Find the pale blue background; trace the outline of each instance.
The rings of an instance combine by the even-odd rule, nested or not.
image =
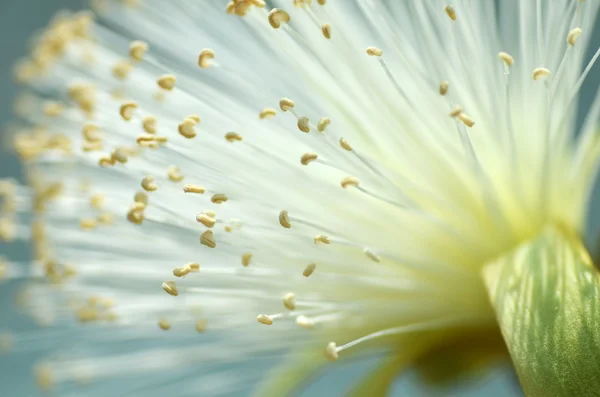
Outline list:
[[[11,102],[17,89],[11,81],[10,73],[13,61],[25,53],[27,37],[38,28],[44,25],[55,11],[65,7],[76,8],[84,4],[84,0],[0,0],[0,125],[10,119]],[[451,391],[439,392],[424,387],[416,382],[414,374],[408,374],[396,383],[394,397],[420,396],[484,396],[507,397],[521,395],[513,375],[509,370],[500,368],[492,374],[474,384],[459,385]],[[0,395],[14,397],[36,397],[41,395],[32,383],[31,367],[40,351],[36,353],[22,354],[15,356],[0,356]],[[337,366],[314,384],[302,395],[307,396],[336,396],[354,382],[361,373],[373,367],[377,363],[375,359],[363,361],[359,364]],[[11,309],[15,284],[0,286],[0,331],[7,328],[19,332],[33,329],[33,325],[25,319],[16,315]],[[17,160],[9,153],[0,150],[0,177],[20,175]],[[590,75],[583,94],[583,103],[588,102],[600,81],[600,69],[597,65]],[[0,245],[0,254],[9,255],[15,260],[27,259],[27,247],[23,244],[16,244],[9,247]],[[600,222],[600,209],[597,204],[592,211],[592,220],[588,239],[591,245],[594,240],[599,242],[598,233]],[[102,392],[104,396],[109,397],[120,394],[123,390],[113,384]],[[600,41],[600,32],[595,32],[595,42],[592,47],[596,49]],[[51,348],[54,341],[49,339],[47,348]]]

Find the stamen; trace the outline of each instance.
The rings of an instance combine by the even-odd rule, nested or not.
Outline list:
[[[310,132],[309,119],[306,117],[299,117],[298,120],[297,125],[299,130],[305,133],[309,133]]]
[[[210,60],[214,59],[215,55],[214,51],[211,49],[203,49],[200,53],[198,59],[198,66],[201,68],[206,69],[210,67]]]
[[[326,24],[323,24],[321,29],[322,31],[323,36],[327,39],[331,39],[331,25],[328,23],[324,23]]]
[[[196,263],[190,263],[186,265],[189,267],[191,272],[199,272],[200,268],[200,264]]]
[[[175,182],[179,182],[184,179],[184,177],[181,173],[179,168],[175,166],[170,166],[168,169],[168,176],[171,181]]]
[[[296,324],[301,327],[306,329],[310,329],[314,327],[314,321],[311,319],[303,315],[299,315],[296,319]]]
[[[179,134],[183,136],[188,139],[190,139],[194,138],[197,134],[195,130],[194,131],[194,126],[198,124],[198,122],[194,119],[189,117],[183,120],[183,122],[179,124],[178,128]]]
[[[171,327],[171,325],[169,321],[165,319],[160,319],[158,322],[159,327],[163,330],[169,330]]]
[[[347,188],[350,186],[354,187],[358,187],[360,184],[360,180],[359,182],[358,178],[351,176],[347,176],[342,179],[340,183],[343,188]]]
[[[262,110],[259,115],[260,119],[266,119],[271,118],[276,116],[276,109],[272,108],[266,108]]]
[[[380,256],[379,256],[372,252],[369,248],[365,248],[363,252],[367,257],[377,263],[381,262],[380,261]]]
[[[178,296],[178,290],[174,281],[165,281],[164,283],[163,281],[162,287],[164,291],[173,296]]]
[[[170,91],[175,87],[177,79],[175,78],[177,77],[172,74],[165,74],[167,75],[163,75],[158,78],[157,83],[159,87],[165,90]]]
[[[210,248],[214,248],[216,247],[216,243],[214,239],[214,235],[212,231],[213,230],[207,230],[201,234],[200,240],[201,244],[206,246]]]
[[[123,80],[127,78],[130,73],[133,69],[133,65],[128,61],[120,61],[114,65],[112,71],[114,76],[118,79]]]
[[[239,134],[235,132],[229,132],[225,134],[225,139],[229,142],[242,141],[243,139],[243,137]]]
[[[301,164],[306,165],[307,165],[311,162],[316,160],[318,157],[319,156],[315,153],[306,153],[301,156]]]
[[[337,346],[335,342],[329,342],[325,349],[325,356],[329,361],[333,362],[335,361],[339,358]]]
[[[122,104],[120,108],[120,114],[122,118],[126,121],[130,121],[132,119],[134,110],[138,108],[138,107],[137,103],[133,101],[129,101]]]
[[[498,56],[504,63],[507,67],[509,67],[513,65],[514,61],[513,57],[509,54],[505,52],[500,52],[498,55]]]
[[[303,276],[305,277],[309,277],[316,269],[316,263],[312,263],[308,265],[307,265],[303,272]]]
[[[449,82],[447,81],[443,81],[440,83],[439,90],[440,95],[445,96],[447,93],[449,89]]]
[[[331,239],[327,236],[323,234],[320,234],[316,236],[315,235],[314,242],[316,245],[321,244],[331,244]]]
[[[217,193],[219,194],[215,194],[211,197],[211,201],[216,204],[221,204],[228,201],[228,197],[224,194],[223,194]]]
[[[551,75],[551,73],[548,69],[544,68],[537,68],[533,71],[532,76],[534,80],[537,80],[543,78],[545,78]]]
[[[369,47],[366,49],[366,53],[370,56],[381,57],[384,51],[376,47]]]
[[[461,106],[457,105],[451,110],[451,111],[449,114],[450,117],[454,118],[458,116],[462,113],[463,110]]]
[[[152,116],[147,116],[142,119],[142,125],[144,130],[149,134],[156,134],[156,121],[157,121],[156,117]]]
[[[151,176],[147,176],[142,179],[141,185],[144,190],[148,191],[148,192],[157,190],[158,187],[154,181],[154,178]]]
[[[215,225],[216,221],[214,218],[204,213],[199,213],[196,217],[197,222],[201,223],[205,226],[209,228],[211,228]]]
[[[242,264],[244,267],[248,267],[249,266],[253,255],[250,253],[243,253],[242,256],[242,261],[241,259]]]
[[[183,277],[187,275],[191,272],[191,268],[187,265],[182,267],[177,267],[173,269],[173,275],[177,277]]]
[[[289,14],[285,11],[281,9],[274,8],[269,12],[268,16],[268,20],[271,26],[275,29],[279,29],[281,25],[282,22],[287,24],[290,20],[290,18]]]
[[[345,138],[341,137],[339,141],[340,146],[345,150],[347,151],[351,151],[353,150],[351,146]]]
[[[133,41],[130,45],[129,54],[132,59],[138,62],[140,62],[143,58],[148,49],[148,45],[146,42],[140,41]]]
[[[282,227],[287,228],[291,228],[291,225],[287,210],[282,210],[279,214],[279,222]]]
[[[206,329],[207,325],[207,321],[205,320],[198,320],[195,325],[195,327],[196,331],[200,333],[204,333]]]
[[[324,117],[320,119],[317,125],[317,130],[320,132],[324,132],[326,129],[331,123],[331,122],[330,118],[326,117]]]
[[[474,120],[464,113],[462,112],[458,115],[458,119],[462,122],[468,127],[473,127],[475,123]]]
[[[187,193],[204,194],[206,190],[203,186],[196,185],[190,184],[186,184],[185,186],[184,184],[183,190],[186,194]]]
[[[144,204],[144,206],[147,206],[148,204],[148,197],[147,193],[139,191],[135,193],[134,198],[134,202]]]
[[[270,316],[263,314],[261,314],[257,316],[257,321],[260,323],[267,325],[271,325],[273,324],[273,320]]]
[[[452,21],[456,21],[457,17],[456,12],[453,6],[451,5],[447,5],[444,7],[444,11]]]
[[[296,309],[296,307],[295,294],[290,292],[285,295],[283,299],[283,303],[284,305],[287,309],[292,311]]]
[[[295,106],[295,102],[292,100],[288,98],[282,98],[279,103],[281,110],[285,112],[294,108]]]

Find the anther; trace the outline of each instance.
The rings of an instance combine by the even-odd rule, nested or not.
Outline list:
[[[129,101],[121,105],[120,110],[120,114],[123,119],[127,121],[129,121],[132,119],[134,110],[138,108],[138,107],[137,103],[133,101]]]
[[[279,103],[281,110],[285,112],[294,108],[295,106],[295,102],[292,100],[288,98],[282,98]]]
[[[116,161],[109,157],[101,157],[98,162],[101,167],[105,167],[114,166],[116,162]]]
[[[178,129],[179,133],[186,138],[190,139],[195,137],[197,134],[195,130],[194,131],[194,127],[197,123],[194,119],[187,117],[183,122],[179,124]]]
[[[447,5],[444,7],[444,11],[452,21],[455,21],[457,18],[456,12],[453,6],[451,5]]]
[[[324,5],[326,4],[326,0],[317,0],[317,3],[320,5]]]
[[[171,327],[171,325],[169,321],[165,319],[160,319],[158,322],[159,327],[163,330],[169,330]]]
[[[200,264],[196,263],[190,263],[186,266],[190,268],[190,272],[199,272],[200,268]]]
[[[205,188],[201,186],[197,185],[190,184],[186,184],[185,186],[184,184],[183,191],[186,193],[205,194]]]
[[[264,119],[271,118],[276,116],[276,109],[272,108],[264,108],[259,114],[260,119]]]
[[[148,191],[148,192],[157,190],[158,186],[155,184],[154,179],[152,176],[147,176],[142,179],[141,185],[144,190]]]
[[[316,153],[306,153],[301,156],[301,164],[306,165],[315,160],[319,157],[318,156]]]
[[[305,133],[309,133],[310,132],[309,119],[306,117],[299,117],[298,120],[297,125],[299,130]]]
[[[184,179],[184,177],[181,173],[179,168],[175,166],[170,166],[168,169],[167,173],[170,180],[174,182],[179,182]]]
[[[372,56],[381,57],[384,51],[376,47],[367,47],[366,52],[369,56]]]
[[[248,267],[249,266],[253,255],[251,254],[253,253],[243,253],[241,258],[241,262],[244,267]]]
[[[196,331],[200,333],[204,333],[206,329],[207,325],[207,321],[205,320],[198,320],[195,325],[195,327]]]
[[[296,317],[296,324],[301,327],[306,329],[310,329],[314,327],[314,321],[311,319],[303,315],[299,315],[301,316]]]
[[[173,269],[173,275],[177,277],[183,277],[187,275],[191,272],[191,268],[187,265],[182,267],[177,267]]]
[[[312,263],[308,265],[304,268],[303,275],[305,277],[309,277],[316,269],[316,263]]]
[[[127,163],[128,159],[128,157],[126,151],[122,149],[117,148],[112,151],[110,155],[112,160],[116,161],[122,164],[123,164]]]
[[[101,140],[101,138],[96,134],[98,130],[98,127],[94,124],[90,123],[86,123],[83,125],[82,132],[85,140],[89,142],[96,142]]]
[[[145,116],[142,120],[142,125],[144,130],[149,134],[156,134],[156,121],[157,121],[156,117],[152,116]]]
[[[93,230],[97,225],[97,220],[93,218],[85,218],[80,221],[80,225],[81,229],[86,231]]]
[[[49,101],[44,104],[43,109],[44,114],[49,117],[55,117],[60,115],[63,111],[63,105],[58,102],[53,101]]]
[[[270,316],[262,314],[261,314],[257,316],[257,321],[260,323],[267,325],[271,325],[273,324],[273,320]]]
[[[211,230],[207,230],[201,234],[200,240],[201,244],[206,246],[210,248],[214,248],[216,247],[216,243],[214,239],[214,235],[212,231]]]
[[[321,28],[323,36],[327,39],[331,39],[331,25],[328,23],[324,23]]]
[[[212,217],[204,213],[198,213],[196,217],[197,222],[201,223],[205,226],[209,228],[212,228],[215,224],[216,220]]]
[[[545,78],[551,75],[551,73],[548,69],[544,68],[535,68],[532,74],[533,79],[536,80],[543,78]]]
[[[162,287],[164,291],[173,296],[178,296],[178,290],[174,281],[166,281],[162,283]]]
[[[366,247],[363,251],[364,253],[367,257],[375,262],[379,263],[380,261],[380,257],[367,248]]]
[[[358,178],[351,176],[346,176],[348,177],[344,177],[341,181],[340,184],[343,188],[354,187],[358,187],[360,183],[360,180],[359,182]]]
[[[104,202],[104,196],[101,194],[95,194],[90,197],[90,206],[91,204],[92,208],[99,209],[101,208]]]
[[[295,310],[296,308],[295,294],[291,292],[286,294],[283,298],[283,303],[285,307],[289,310]]]
[[[210,59],[214,59],[215,55],[214,51],[211,49],[203,49],[200,53],[198,59],[198,66],[201,68],[206,69],[210,67]]]
[[[457,105],[450,111],[449,116],[453,118],[457,117],[461,114],[463,110],[461,106]]]
[[[279,214],[279,222],[282,227],[287,228],[291,228],[291,225],[287,210],[282,210]]]
[[[115,64],[112,69],[112,72],[115,77],[121,80],[123,80],[127,78],[133,68],[132,64],[128,61],[120,61]]]
[[[440,83],[439,90],[440,95],[444,96],[447,94],[449,87],[449,82],[447,81],[443,81]]]
[[[502,60],[507,67],[509,67],[513,65],[514,61],[513,57],[509,54],[505,52],[500,52],[499,54],[498,52],[498,57]]]
[[[341,137],[339,141],[340,146],[345,150],[348,151],[352,151],[352,147],[351,146],[345,138]]]
[[[165,90],[170,91],[175,87],[176,83],[177,80],[175,75],[171,74],[166,74],[161,76],[157,79],[157,83],[159,87]]]
[[[317,130],[320,132],[324,132],[326,129],[331,123],[331,119],[327,117],[322,117],[319,121],[317,125]]]
[[[473,119],[471,118],[466,114],[461,112],[458,116],[458,119],[462,122],[468,127],[473,127],[475,123]]]
[[[331,239],[328,236],[321,234],[318,235],[313,238],[315,244],[329,244],[331,243]]]
[[[337,349],[337,346],[335,342],[329,342],[325,349],[325,357],[330,361],[336,361],[339,357]]]
[[[189,115],[185,118],[188,118],[193,120],[197,123],[196,124],[200,123],[200,116],[193,114],[195,115]]]
[[[130,57],[134,60],[138,62],[142,60],[144,55],[148,49],[148,44],[142,41],[134,41],[130,43],[129,53]]]
[[[135,193],[134,198],[134,202],[141,203],[145,205],[146,207],[148,204],[148,197],[147,193],[139,191]]]
[[[290,21],[290,17],[288,13],[284,10],[275,8],[270,11],[268,15],[268,20],[271,26],[275,29],[279,29],[281,25],[282,22],[287,23]]]
[[[581,34],[582,33],[582,29],[580,28],[574,28],[569,32],[567,40],[569,45],[574,46],[577,40]]]
[[[225,139],[229,142],[242,141],[243,139],[243,137],[239,134],[235,132],[229,132],[225,134]]]
[[[228,197],[224,194],[218,193],[216,194],[214,194],[211,198],[211,202],[212,202],[216,204],[221,204],[227,201],[228,201]]]

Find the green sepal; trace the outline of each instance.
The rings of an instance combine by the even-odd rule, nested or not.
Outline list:
[[[484,268],[483,275],[501,330],[525,393],[529,397],[569,397],[600,396],[600,277],[587,252],[579,240],[568,232],[558,228],[549,228],[536,239],[519,247],[515,251],[492,262]]]

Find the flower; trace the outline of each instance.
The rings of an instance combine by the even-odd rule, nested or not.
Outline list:
[[[24,303],[37,318],[49,322],[72,318],[99,326],[81,331],[80,347],[59,351],[36,370],[39,384],[49,388],[63,382],[168,371],[212,393],[210,378],[191,378],[196,361],[218,365],[292,352],[290,364],[267,378],[260,395],[284,396],[328,362],[363,351],[386,350],[393,358],[356,390],[386,390],[395,374],[414,363],[426,373],[435,373],[440,356],[466,365],[506,354],[500,331],[515,355],[497,300],[499,276],[483,268],[555,227],[580,236],[600,153],[595,122],[600,108],[598,95],[580,132],[575,129],[576,97],[600,52],[587,62],[585,50],[599,5],[592,1],[504,2],[496,10],[493,2],[410,2],[278,0],[270,11],[262,0],[235,0],[229,3],[183,1],[175,3],[148,0],[97,3],[97,23],[91,13],[60,14],[37,41],[30,57],[18,65],[15,71],[27,94],[16,109],[26,124],[15,136],[15,147],[30,171],[30,187],[4,188],[19,218],[33,217],[34,274],[44,273],[47,282],[29,285]],[[1,230],[7,239],[14,232],[8,214]],[[106,351],[90,352],[86,345],[106,344]],[[149,341],[140,347],[127,345],[129,340]],[[243,378],[229,387],[246,387]],[[34,212],[22,214],[28,201]]]

